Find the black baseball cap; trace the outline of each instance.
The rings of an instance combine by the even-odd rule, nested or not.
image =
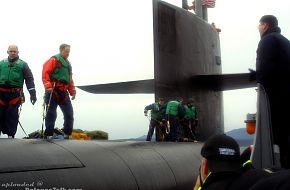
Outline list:
[[[201,150],[201,155],[208,160],[209,168],[211,172],[233,171],[238,171],[241,167],[240,147],[237,142],[231,137],[224,134],[220,134],[222,135],[215,135],[209,138],[204,144]]]

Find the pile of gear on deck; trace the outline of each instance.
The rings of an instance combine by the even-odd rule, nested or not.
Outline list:
[[[108,140],[108,133],[101,131],[96,130],[94,131],[84,131],[80,129],[74,129],[69,139],[80,140]],[[53,133],[52,139],[64,139],[65,134],[64,133],[62,129],[56,128],[54,130],[54,135]],[[38,130],[29,134],[28,133],[28,137],[23,137],[26,139],[42,139],[41,130]]]

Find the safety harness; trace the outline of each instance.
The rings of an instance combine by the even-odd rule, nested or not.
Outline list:
[[[69,98],[68,94],[65,92],[57,89],[57,86],[56,88],[53,92],[53,96],[59,105],[60,104],[64,104]]]
[[[23,89],[21,88],[14,88],[8,89],[4,88],[0,88],[0,94],[1,92],[8,93],[19,93],[19,96],[14,98],[13,98],[7,102],[8,101],[4,101],[1,97],[0,101],[0,105],[5,106],[12,105],[10,104],[14,105],[18,103],[23,101],[24,100],[23,95]]]

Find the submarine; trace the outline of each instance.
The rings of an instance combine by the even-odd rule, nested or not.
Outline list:
[[[18,139],[0,139],[1,146],[0,153],[0,183],[1,189],[50,189],[107,190],[119,189],[129,190],[133,189],[148,190],[193,189],[194,183],[197,176],[201,158],[200,153],[202,142],[194,143],[114,141],[88,141],[66,140]],[[117,83],[77,86],[83,90],[95,94],[111,94],[150,93],[155,94],[155,99],[162,97],[168,100],[181,96],[185,98],[193,97],[200,111],[199,118],[199,139],[203,141],[215,134],[224,133],[222,91],[256,86],[256,82],[250,80],[250,73],[223,75],[218,32],[206,21],[194,14],[184,9],[159,0],[153,0],[154,68],[154,79],[138,81],[116,82]]]

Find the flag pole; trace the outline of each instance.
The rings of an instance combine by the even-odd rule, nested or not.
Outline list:
[[[208,10],[206,6],[202,6],[202,18],[206,21],[208,21]]]
[[[188,10],[188,1],[186,0],[182,0],[182,8],[186,10]]]
[[[203,19],[203,11],[202,7],[201,0],[195,0],[195,12],[197,16]]]

